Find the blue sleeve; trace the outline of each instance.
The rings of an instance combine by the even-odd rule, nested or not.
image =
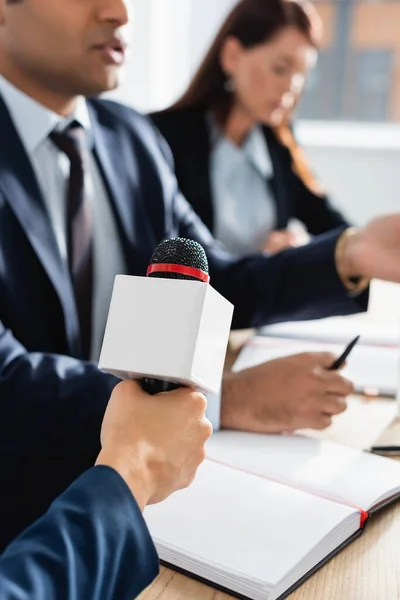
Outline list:
[[[334,207],[328,196],[324,194],[318,195],[311,190],[294,174],[296,184],[293,192],[295,199],[295,217],[301,221],[305,226],[310,234],[315,235],[319,235],[338,227],[349,227],[350,223],[341,212]]]
[[[9,546],[0,558],[0,600],[133,600],[158,574],[159,565],[156,551],[140,511],[127,485],[117,472],[110,468],[99,466],[88,471],[67,489],[51,506],[47,513],[27,530]]]
[[[32,456],[48,456],[50,451],[54,455],[78,456],[89,453],[92,461],[84,466],[83,471],[93,464],[93,460],[99,451],[99,432],[106,407],[112,390],[118,382],[117,378],[103,372],[93,363],[55,354],[29,352],[0,321],[0,385],[2,397],[0,427],[0,452],[14,453],[16,447],[20,453],[27,453]]]
[[[303,151],[297,141],[292,125],[289,125],[289,129],[294,145],[300,152],[304,166],[308,170],[311,177],[315,179],[317,186],[309,186],[306,181],[297,173],[294,165],[295,161],[292,152],[293,150],[284,143],[283,140],[276,136],[276,132],[272,131],[277,143],[284,149],[284,155],[288,161],[287,178],[286,184],[288,193],[290,194],[290,201],[293,202],[294,217],[301,221],[311,235],[319,235],[339,227],[349,227],[350,225],[345,216],[336,208],[332,204],[329,198],[322,190],[318,190],[319,186],[318,181],[314,176]]]

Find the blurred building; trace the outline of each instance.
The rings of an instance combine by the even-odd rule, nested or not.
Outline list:
[[[323,49],[320,54],[318,65],[310,77],[307,89],[299,110],[299,116],[308,119],[348,120],[390,122],[400,122],[400,0],[314,0],[325,26]]]

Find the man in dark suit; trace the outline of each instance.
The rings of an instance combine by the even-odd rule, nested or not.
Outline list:
[[[115,388],[108,405],[102,426],[102,449],[93,468],[88,471],[57,499],[46,514],[8,547],[0,559],[0,596],[2,600],[16,600],[23,597],[32,600],[51,600],[62,597],[66,600],[131,600],[150,584],[158,572],[158,557],[141,513],[146,505],[161,501],[175,491],[189,486],[205,453],[205,443],[212,431],[210,424],[205,418],[205,397],[191,390],[181,389],[169,394],[167,402],[158,396],[148,397],[135,382],[123,382]],[[139,436],[137,430],[138,420],[141,425]]]
[[[271,258],[257,256],[237,262],[218,245],[179,192],[169,161],[168,149],[147,120],[130,109],[111,102],[83,99],[116,87],[125,52],[124,27],[130,20],[125,0],[12,0],[0,2],[0,327],[0,446],[2,473],[0,548],[44,511],[52,500],[96,459],[101,420],[116,379],[98,370],[93,361],[98,355],[115,273],[144,275],[154,247],[165,237],[181,236],[196,239],[206,248],[213,285],[235,304],[234,326],[254,326],[274,321],[346,314],[367,308],[367,294],[363,278],[375,276],[400,281],[400,216],[376,221],[358,233],[339,230],[313,241],[309,246],[288,251]],[[221,411],[222,426],[266,431],[261,394],[256,402],[247,387],[248,377],[237,374],[224,381]],[[343,410],[343,398],[350,390],[341,376],[325,370],[320,380],[333,382],[333,394],[319,396],[313,410],[315,427],[325,426],[331,415]],[[219,406],[213,401],[214,423],[218,426]]]

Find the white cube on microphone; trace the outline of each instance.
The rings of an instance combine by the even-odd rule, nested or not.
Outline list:
[[[115,281],[99,364],[100,368],[122,379],[154,378],[196,388],[205,393],[218,393],[220,386],[234,306],[208,284],[198,281],[128,276],[118,275]]]

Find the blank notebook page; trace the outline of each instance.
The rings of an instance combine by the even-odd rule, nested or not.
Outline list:
[[[238,592],[246,595],[255,583],[258,592],[251,597],[270,598],[264,593],[271,589],[303,560],[302,573],[297,573],[293,583],[319,561],[312,557],[306,558],[318,546],[323,545],[328,553],[338,545],[337,532],[332,531],[337,527],[347,530],[341,534],[344,540],[359,529],[361,515],[352,508],[327,500],[206,460],[200,468],[193,484],[187,489],[174,494],[163,503],[146,508],[145,518],[162,559],[207,579],[213,580],[212,572],[221,572],[217,582],[229,588],[233,580],[242,582]]]
[[[400,489],[400,464],[392,460],[330,442],[318,440],[299,435],[262,435],[240,432],[221,431],[214,434],[207,444],[207,455],[224,463],[307,490],[330,497],[339,498],[350,505],[367,510],[383,497],[389,497]]]

